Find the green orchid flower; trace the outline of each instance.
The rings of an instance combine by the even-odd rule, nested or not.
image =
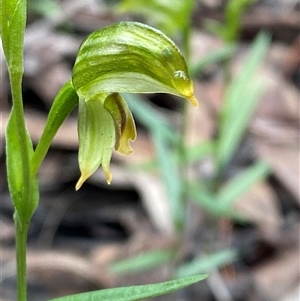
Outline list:
[[[103,94],[97,94],[87,101],[83,99],[79,99],[79,115],[78,123],[79,145],[79,165],[81,172],[81,176],[76,185],[76,191],[80,188],[87,178],[89,178],[98,168],[101,164],[105,173],[108,184],[110,184],[112,177],[109,168],[111,158],[113,149],[117,150],[120,154],[128,155],[133,151],[128,141],[134,141],[136,137],[136,130],[134,121],[131,113],[125,101],[119,93],[107,94]]]
[[[119,93],[167,93],[186,98],[194,105],[198,105],[194,92],[193,83],[189,77],[186,63],[180,51],[174,43],[161,32],[149,26],[135,22],[121,22],[97,31],[88,36],[80,46],[72,74],[72,84],[79,98],[79,115],[78,124],[79,146],[79,164],[81,176],[76,185],[77,191],[81,186],[102,164],[108,184],[112,179],[109,167],[113,149],[125,155],[132,153],[130,142],[136,139],[136,130],[132,115],[125,101]]]

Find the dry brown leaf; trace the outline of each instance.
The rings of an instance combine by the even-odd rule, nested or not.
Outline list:
[[[113,175],[113,180],[112,184],[116,188],[127,187],[134,187],[140,195],[144,207],[148,214],[149,218],[157,230],[164,235],[172,236],[174,233],[174,227],[169,205],[169,202],[163,185],[159,176],[155,174],[146,173],[135,171],[126,170],[117,165],[111,164],[111,171]],[[89,180],[97,185],[100,183],[105,183],[105,177],[103,171],[99,169],[93,174]]]
[[[52,104],[55,97],[60,89],[71,77],[71,73],[69,65],[65,62],[57,62],[57,63],[47,66],[41,73],[34,77],[34,79],[28,84],[39,97],[41,99],[46,103],[49,108]]]
[[[109,286],[110,280],[103,271],[99,271],[90,261],[83,256],[65,252],[54,251],[34,252],[29,250],[27,258],[27,266],[29,281],[33,279],[36,282],[40,283],[44,281],[47,283],[52,283],[58,292],[59,288],[64,289],[67,284],[68,283],[72,289],[80,290],[80,288],[73,283],[76,283],[87,288],[91,285],[100,288]]]
[[[292,85],[283,78],[280,73],[276,73],[268,66],[264,66],[262,67],[258,76],[263,80],[266,89],[260,102],[258,108],[256,112],[256,117],[279,122],[281,121],[290,122],[299,122],[300,115],[299,108],[299,92],[296,87]]]
[[[210,109],[207,105],[208,99],[207,101],[208,96],[206,90],[207,92],[207,86],[201,85],[197,82],[195,82],[195,95],[199,102],[199,107],[196,109],[190,105],[188,108],[188,116],[187,121],[188,119],[186,134],[187,132],[187,138],[186,140],[189,146],[200,142],[204,142],[210,140],[214,133],[215,127],[215,122],[214,117],[211,113]],[[215,87],[215,84],[210,85]]]
[[[14,241],[15,235],[15,227],[13,221],[4,216],[0,215],[0,241],[2,245],[7,244],[8,244]]]
[[[224,45],[223,41],[219,38],[215,36],[206,33],[203,31],[195,30],[192,32],[191,43],[191,59],[192,63],[196,63],[201,59],[205,58],[205,57],[213,52],[218,50]],[[211,65],[210,68],[212,67]]]
[[[73,118],[68,118],[60,128],[54,139],[52,144],[57,147],[60,147],[64,149],[73,150],[78,148],[77,125],[77,119]],[[27,111],[25,115],[26,123],[29,132],[31,136],[34,143],[37,143],[42,134],[46,121],[45,116],[35,111]],[[8,120],[9,116],[9,112],[1,112],[2,124],[0,135],[0,143],[3,145],[5,134],[5,130]]]
[[[300,163],[300,156],[299,143],[300,139],[299,132],[300,113],[299,108],[299,91],[294,87],[283,79],[279,74],[275,74],[270,69],[264,68],[261,74],[264,76],[267,89],[261,101],[257,111],[256,116],[251,125],[251,131],[254,135],[257,154],[259,158],[264,160],[269,163],[275,175],[293,195],[300,206],[300,185],[299,181]]]
[[[51,25],[46,22],[35,22],[27,27],[24,48],[25,54],[24,59],[26,87],[35,92],[45,104],[49,109],[57,93],[63,84],[70,79],[71,75],[70,65],[66,58],[75,56],[80,43],[80,40],[70,35],[58,33],[51,29]]]
[[[299,301],[300,297],[300,282],[299,284],[290,290],[280,301]]]
[[[234,208],[240,213],[248,218],[252,222],[266,235],[272,236],[279,231],[279,228],[282,222],[278,201],[275,194],[270,187],[264,182],[259,182],[251,187],[243,196],[234,203]]]
[[[300,44],[300,34],[294,41],[287,51],[283,61],[283,71],[286,77],[290,78],[300,65],[300,58],[299,54]]]
[[[299,162],[300,158],[300,153],[299,149],[286,147],[278,146],[257,140],[256,146],[257,152],[259,157],[265,161],[271,166],[272,170],[276,176],[282,183],[292,194],[297,202],[298,206],[300,206],[300,195],[299,170],[300,166]]]
[[[299,260],[299,248],[291,250],[285,253],[280,254],[270,261],[258,267],[253,270],[253,277],[255,284],[256,288],[269,300],[279,300],[288,293],[295,283],[299,281],[300,277]]]
[[[119,257],[123,247],[125,247],[121,244],[108,244],[106,245],[102,245],[93,249],[90,255],[90,259],[93,265],[95,265],[99,267],[102,266],[106,266],[110,263],[114,261]]]
[[[135,141],[131,143],[131,145],[134,151],[130,156],[126,156],[122,155],[119,153],[115,152],[114,155],[115,158],[122,162],[133,164],[137,164],[144,163],[148,161],[153,160],[155,157],[155,152],[153,143],[151,137],[145,132],[141,130],[136,130],[138,131],[136,140]]]

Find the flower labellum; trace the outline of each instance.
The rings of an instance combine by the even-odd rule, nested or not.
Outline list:
[[[81,176],[76,185],[76,191],[80,188],[87,178],[89,178],[98,168],[101,164],[105,173],[108,185],[112,178],[109,168],[113,148],[125,155],[129,154],[133,151],[129,143],[130,140],[134,141],[136,137],[136,131],[133,118],[126,103],[120,95],[116,93],[107,95],[106,93],[96,95],[86,102],[84,99],[79,99],[78,133],[79,137],[79,165],[81,172]]]
[[[167,93],[188,99],[196,107],[198,103],[194,95],[193,81],[189,78],[186,63],[178,47],[163,33],[149,26],[136,22],[121,22],[96,31],[88,36],[80,46],[72,73],[72,84],[79,97],[79,116],[78,123],[79,145],[79,164],[81,172],[81,176],[76,186],[78,190],[85,180],[92,175],[101,164],[109,184],[112,178],[109,168],[113,148],[123,154],[128,154],[132,152],[129,141],[134,141],[136,137],[135,125],[130,111],[125,101],[119,93]]]

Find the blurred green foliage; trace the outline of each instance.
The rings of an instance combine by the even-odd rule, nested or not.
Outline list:
[[[224,41],[224,47],[202,58],[196,63],[190,65],[190,75],[194,77],[203,71],[208,65],[223,62],[225,92],[222,106],[217,125],[217,136],[208,141],[190,146],[185,145],[184,139],[171,122],[165,118],[156,108],[142,98],[136,95],[124,95],[135,117],[150,131],[157,155],[155,160],[132,166],[131,168],[152,171],[158,168],[169,197],[170,206],[175,226],[181,223],[182,227],[176,227],[178,236],[182,236],[186,223],[186,203],[187,199],[203,208],[210,213],[218,217],[225,217],[244,223],[247,219],[233,209],[232,205],[256,183],[265,179],[270,171],[268,165],[263,162],[254,163],[232,178],[224,178],[224,174],[244,138],[251,118],[263,91],[263,84],[257,80],[256,75],[268,49],[270,38],[266,33],[260,33],[253,42],[244,65],[238,74],[234,77],[226,76],[230,68],[231,60],[236,50],[241,28],[242,17],[245,12],[255,0],[229,0],[225,8],[224,17],[224,23],[208,22],[208,29]],[[146,2],[137,0],[122,0],[119,6],[119,12],[127,12],[141,15],[146,21],[182,41],[183,48],[189,55],[191,30],[191,17],[196,1],[151,0]],[[175,269],[175,276],[189,275],[210,271],[236,260],[238,255],[233,249],[212,253],[204,257],[199,257],[185,264],[179,263]],[[163,261],[168,262],[178,250],[171,250],[169,256],[154,251],[116,263],[115,270],[120,269],[122,273],[131,272],[148,267],[155,266]],[[188,180],[182,172],[182,168],[206,158],[212,158],[215,172],[210,179]],[[184,145],[184,157],[180,154]],[[182,118],[188,118],[184,114]]]
[[[225,7],[224,16],[224,22],[223,24],[219,22],[210,20],[206,24],[207,28],[214,34],[220,37],[225,41],[229,43],[237,41],[239,37],[241,29],[242,17],[251,4],[255,3],[258,0],[228,0]]]
[[[142,16],[148,24],[152,24],[159,28],[168,35],[175,38],[182,34],[185,30],[190,28],[191,17],[195,4],[195,0],[184,0],[186,1],[178,0],[150,0],[146,1],[142,0],[124,0],[120,2],[117,11],[121,13],[131,13]]]
[[[52,17],[60,12],[61,8],[58,2],[57,1],[49,0],[45,0],[41,1],[37,0],[28,0],[28,11],[31,13],[37,14],[47,18],[48,17]]]
[[[130,273],[155,267],[165,263],[170,262],[174,259],[175,254],[173,250],[153,250],[155,251],[150,251],[131,258],[127,258],[118,262],[114,262],[110,267],[110,271],[117,274]]]

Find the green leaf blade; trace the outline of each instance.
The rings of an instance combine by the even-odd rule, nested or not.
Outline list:
[[[230,207],[232,203],[238,199],[241,195],[251,188],[251,186],[258,182],[262,180],[268,175],[270,171],[270,167],[264,162],[258,162],[248,168],[232,179],[221,188],[217,197],[217,202],[221,205]]]
[[[248,56],[247,61],[243,69],[237,77],[232,82],[226,92],[225,99],[225,103],[221,113],[220,126],[220,133],[219,138],[217,141],[217,157],[218,167],[221,169],[228,163],[239,145],[251,117],[262,94],[263,90],[262,83],[257,81],[255,77],[256,72],[262,61],[265,56],[269,43],[269,36],[264,33],[260,33],[257,37],[251,50]]]
[[[38,204],[39,196],[38,182],[37,177],[33,176],[28,180],[29,185],[24,185],[24,172],[25,174],[24,166],[20,163],[22,160],[22,154],[24,150],[21,150],[18,136],[17,125],[15,117],[14,110],[12,110],[10,115],[9,120],[6,131],[6,151],[7,157],[6,161],[7,167],[7,173],[9,188],[14,206],[17,211],[19,217],[22,221],[27,222],[29,221],[36,208]],[[30,158],[33,154],[33,148],[31,140],[28,132],[26,132],[26,145]]]
[[[227,42],[237,41],[236,40],[238,39],[241,29],[241,24],[242,24],[241,20],[243,15],[246,11],[249,6],[257,0],[230,0],[227,4],[225,10],[225,18],[226,26],[225,24],[226,32],[225,38]]]
[[[198,282],[208,277],[208,275],[201,275],[197,276],[193,276],[181,279],[169,281],[161,283],[137,286],[116,288],[112,289],[108,289],[86,293],[63,297],[49,300],[50,301],[134,301],[143,300],[147,298],[159,296],[164,294],[169,293],[187,286]]]
[[[201,183],[191,183],[193,184],[189,184],[187,191],[189,197],[190,197],[191,201],[200,206],[204,208],[209,212],[217,216],[226,216],[233,219],[240,221],[244,221],[246,219],[241,215],[239,214],[234,210],[227,206],[225,206],[217,201],[217,196],[213,194]]]
[[[184,205],[181,199],[181,197],[183,190],[183,183],[181,180],[180,173],[178,168],[173,157],[167,140],[161,131],[153,131],[153,140],[157,156],[158,163],[160,167],[161,176],[164,183],[169,200],[170,207],[173,220],[177,229],[181,229],[183,226],[185,214]]]
[[[174,257],[174,252],[167,250],[154,250],[134,257],[125,259],[118,262],[113,263],[110,267],[110,271],[114,273],[119,274],[131,273],[147,269],[152,268],[167,262],[171,261]]]
[[[174,277],[185,277],[196,274],[201,273],[208,273],[214,270],[223,266],[231,263],[237,259],[237,252],[232,249],[227,249],[229,250],[224,250],[208,255],[197,258],[188,263],[181,265],[177,270]]]

